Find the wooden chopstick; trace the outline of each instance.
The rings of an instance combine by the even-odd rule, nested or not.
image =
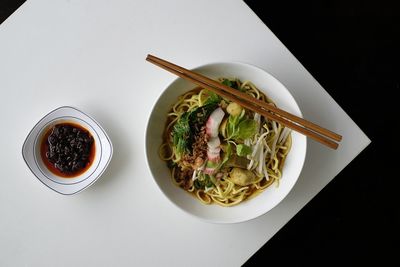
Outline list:
[[[337,149],[338,145],[337,143],[330,140],[327,137],[340,141],[342,137],[337,134],[308,121],[266,103],[260,100],[254,98],[242,92],[233,89],[218,82],[174,64],[151,55],[148,55],[146,60],[177,75],[202,87],[210,90],[230,100],[235,102],[244,107],[260,114],[267,118],[275,121],[281,124],[312,138],[317,141],[333,149]]]
[[[283,110],[257,99],[255,99],[247,94],[233,89],[218,82],[201,75],[169,62],[151,55],[148,55],[147,60],[155,63],[157,62],[168,67],[176,70],[180,72],[185,73],[189,76],[191,76],[198,80],[217,88],[221,89],[231,94],[235,94],[239,97],[256,104],[269,111],[302,125],[307,128],[321,134],[326,136],[336,141],[341,141],[342,138],[343,137],[331,131],[313,123]]]

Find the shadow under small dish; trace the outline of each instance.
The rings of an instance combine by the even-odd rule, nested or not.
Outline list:
[[[113,150],[111,141],[101,126],[92,118],[78,109],[72,107],[64,106],[54,110],[41,119],[34,127],[29,134],[24,143],[22,151],[23,157],[26,163],[35,176],[45,185],[58,193],[66,195],[71,195],[79,192],[85,189],[95,182],[101,175],[108,165],[111,159]]]

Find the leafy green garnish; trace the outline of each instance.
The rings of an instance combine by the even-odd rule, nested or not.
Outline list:
[[[239,116],[233,116],[231,115],[229,116],[226,128],[227,132],[227,140],[231,139],[236,141],[239,140],[243,140],[252,137],[256,133],[257,129],[257,124],[254,120],[245,118],[244,114],[245,114],[244,110]]]
[[[232,80],[224,78],[223,79],[221,83],[224,85],[228,86],[232,88],[240,91],[243,92],[245,91],[244,88],[239,87],[240,83],[241,84],[240,80],[236,79],[232,79]]]
[[[251,137],[255,135],[257,129],[257,125],[256,121],[248,119],[244,119],[246,120],[241,121],[238,126],[237,136],[236,139],[241,139],[243,140]]]
[[[189,124],[192,128],[193,130],[193,134],[196,135],[200,132],[202,126],[204,126],[208,118],[213,111],[217,108],[219,101],[220,100],[216,101],[211,101],[204,105],[200,107],[198,107],[191,111],[189,115]]]
[[[248,146],[244,144],[238,144],[236,147],[236,152],[238,156],[243,157],[247,156],[248,155],[252,152],[252,149]]]
[[[194,182],[194,187],[197,189],[203,189],[204,188],[204,184],[198,179],[197,178]]]
[[[203,106],[205,106],[211,104],[217,104],[221,101],[221,97],[220,96],[213,92],[210,92],[208,93],[209,95],[205,102]]]
[[[209,183],[205,186],[210,187],[212,187],[217,184],[217,182],[216,178],[212,175],[210,175],[209,178]]]
[[[213,179],[215,182],[215,178],[209,175],[205,174],[204,175],[200,175],[199,178],[194,181],[194,185],[196,189],[205,189],[205,187],[212,187],[214,186]]]
[[[237,127],[242,119],[244,115],[244,112],[243,112],[238,116],[234,116],[230,115],[228,118],[228,121],[226,126],[227,138],[228,139],[233,139],[233,138],[237,133],[238,130]]]
[[[237,90],[243,91],[243,89],[241,88],[239,88],[239,83],[241,83],[237,80],[231,80],[224,78],[221,83],[227,86]]]
[[[231,80],[227,79],[223,79],[222,84],[227,86],[233,88],[234,84]]]
[[[207,178],[205,185],[207,187],[213,187],[214,185],[213,181],[211,180],[215,180],[213,176],[208,176],[208,180]]]
[[[189,113],[187,112],[186,111],[176,123],[173,128],[172,134],[173,138],[173,144],[176,149],[176,152],[178,156],[180,156],[185,152],[189,150],[189,145],[191,138],[191,133],[189,123]]]

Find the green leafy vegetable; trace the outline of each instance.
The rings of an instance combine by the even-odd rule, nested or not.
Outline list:
[[[173,144],[176,150],[177,155],[180,156],[185,152],[189,150],[189,147],[191,138],[191,134],[188,116],[189,118],[189,113],[185,112],[173,127],[172,135],[173,137]]]
[[[204,126],[208,118],[213,111],[217,108],[219,101],[218,99],[218,101],[214,99],[212,102],[211,99],[208,103],[200,107],[198,107],[191,111],[189,115],[189,124],[193,129],[193,134],[196,135],[200,132],[202,126]]]
[[[197,178],[194,182],[194,187],[197,189],[203,189],[204,188],[204,184],[198,179]]]
[[[254,120],[245,118],[244,114],[246,113],[243,110],[242,113],[238,116],[233,116],[231,115],[229,116],[226,128],[227,132],[227,140],[231,139],[236,141],[239,140],[243,140],[251,137],[256,133],[257,129],[257,124]]]
[[[235,80],[231,80],[224,78],[222,82],[222,84],[223,84],[234,89],[239,90],[240,90],[239,85],[239,83]]]
[[[252,150],[249,146],[242,144],[238,144],[236,147],[236,152],[238,156],[243,157],[247,156],[248,155],[252,152]]]
[[[248,119],[244,119],[246,120],[241,121],[238,126],[237,136],[236,139],[241,139],[243,140],[251,137],[255,134],[257,129],[257,125],[256,121]]]
[[[215,93],[213,92],[208,92],[209,96],[205,102],[203,106],[204,106],[211,104],[219,104],[221,100],[221,97]]]
[[[205,185],[207,186],[205,187],[212,187],[214,186],[213,179],[215,182],[215,178],[212,176],[208,176],[208,178]]]
[[[199,178],[194,181],[194,185],[196,189],[205,189],[205,187],[212,187],[214,186],[213,179],[215,182],[215,178],[212,176],[205,174],[204,175],[200,175]]]
[[[191,111],[189,115],[189,124],[193,129],[194,135],[196,135],[200,132],[201,128],[206,122],[211,113],[217,108],[219,103],[220,103],[221,99],[218,95],[212,92],[210,92],[208,97],[203,106],[199,107],[196,108]]]
[[[216,178],[212,175],[209,176],[209,182],[211,183],[207,184],[207,187],[212,187],[217,184],[217,182]]]
[[[242,119],[244,115],[244,112],[242,112],[241,115],[237,116],[230,115],[228,118],[227,126],[226,127],[227,135],[227,139],[233,139],[237,134],[238,129],[237,129],[239,124]]]
[[[233,88],[234,84],[231,80],[227,79],[223,79],[222,84],[227,86]]]

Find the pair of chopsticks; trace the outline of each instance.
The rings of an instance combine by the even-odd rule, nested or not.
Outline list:
[[[333,141],[341,141],[342,136],[311,122],[280,109],[263,101],[254,98],[238,90],[229,87],[195,72],[191,71],[172,63],[149,54],[146,59],[148,61],[184,79],[192,82],[203,88],[210,90],[223,97],[232,101],[269,119],[277,122],[283,125],[307,136],[333,149],[337,149],[338,145],[339,144]]]

